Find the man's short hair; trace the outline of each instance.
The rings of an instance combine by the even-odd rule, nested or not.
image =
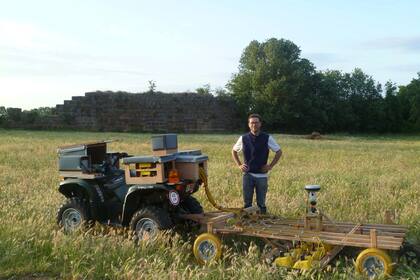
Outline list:
[[[248,118],[248,123],[250,119],[253,118],[258,118],[260,122],[262,122],[262,118],[259,114],[253,113],[249,115]]]

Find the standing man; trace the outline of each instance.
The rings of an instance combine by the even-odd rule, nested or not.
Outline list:
[[[248,118],[248,124],[250,132],[241,136],[233,147],[232,152],[232,156],[239,169],[243,172],[243,190],[244,208],[251,207],[253,199],[254,189],[256,193],[257,204],[262,214],[267,212],[265,203],[268,184],[268,177],[267,173],[276,165],[282,154],[281,148],[279,146],[271,135],[261,132],[262,119],[260,115],[256,114],[251,114]],[[267,164],[269,153],[269,149],[276,153],[270,164]],[[241,162],[237,153],[243,151],[244,164]]]

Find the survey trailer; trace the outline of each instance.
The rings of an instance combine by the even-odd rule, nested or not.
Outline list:
[[[219,211],[199,214],[185,214],[183,218],[193,220],[202,225],[203,233],[196,238],[193,248],[193,252],[199,263],[204,264],[219,259],[222,254],[222,249],[220,236],[250,236],[262,239],[271,250],[263,257],[273,261],[277,266],[304,270],[325,268],[345,247],[359,248],[360,252],[355,261],[356,270],[370,278],[392,274],[395,263],[388,252],[392,251],[420,256],[420,251],[404,241],[407,231],[407,226],[394,224],[390,216],[390,212],[386,212],[384,224],[371,224],[333,221],[317,207],[317,194],[321,188],[317,185],[308,185],[304,187],[308,194],[306,210],[302,218],[294,219],[271,215],[260,214],[255,207],[245,208],[226,208],[217,204],[208,189],[206,173],[201,171],[203,187],[210,201]]]

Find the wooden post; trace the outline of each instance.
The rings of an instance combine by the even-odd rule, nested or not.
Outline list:
[[[309,219],[305,214],[304,221],[304,228],[306,229],[310,229],[310,223]]]
[[[395,214],[393,214],[391,210],[386,210],[385,213],[385,218],[384,220],[385,224],[395,224],[393,219],[395,218]]]
[[[208,222],[207,225],[207,232],[209,233],[213,233],[213,222]]]
[[[377,234],[376,229],[371,229],[370,231],[371,247],[373,248],[377,248]]]
[[[322,220],[322,215],[318,215],[316,218],[316,230],[318,231],[322,231],[323,227]]]

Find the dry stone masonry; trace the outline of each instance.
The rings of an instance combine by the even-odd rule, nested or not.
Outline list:
[[[73,97],[72,100],[67,100],[61,105],[56,106],[56,116],[49,119],[48,123],[51,128],[58,128],[100,131],[131,131],[154,132],[226,132],[238,130],[241,124],[235,105],[232,101],[210,95],[202,95],[194,93],[143,93],[135,94],[123,92],[90,92],[82,96]]]

